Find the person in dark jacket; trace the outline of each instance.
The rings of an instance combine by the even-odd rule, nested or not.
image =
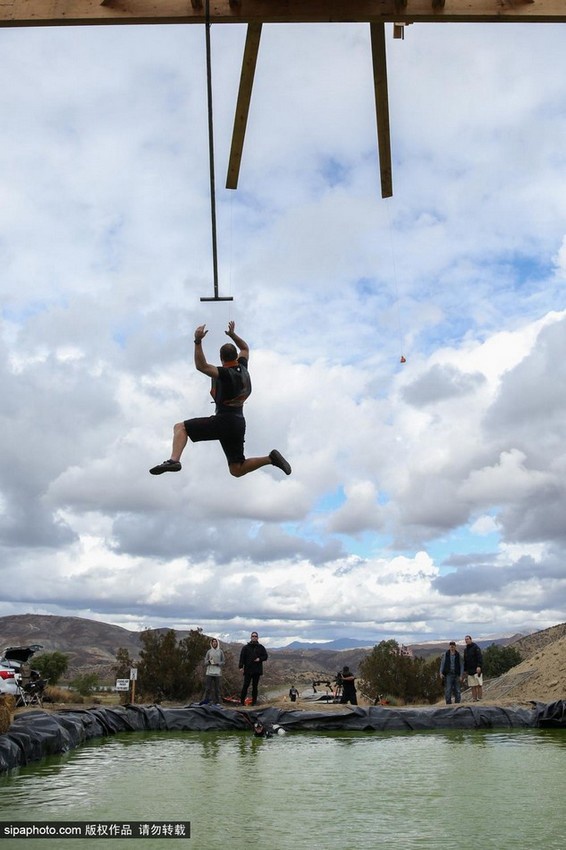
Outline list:
[[[470,635],[465,635],[465,644],[463,664],[464,664],[464,675],[467,675],[468,683],[472,691],[472,701],[479,701],[482,697],[482,688],[483,684],[482,669],[482,653],[480,648],[477,644],[473,642]]]
[[[244,676],[240,702],[244,706],[250,682],[252,685],[252,705],[257,705],[258,687],[259,679],[263,673],[263,662],[268,659],[268,654],[264,646],[259,643],[258,632],[252,632],[250,641],[241,650],[239,662],[239,669],[242,669]]]
[[[344,666],[340,675],[342,687],[342,695],[340,699],[340,703],[343,704],[349,703],[353,705],[357,705],[357,694],[355,684],[355,677],[348,666]]]
[[[451,704],[453,694],[455,703],[460,703],[461,699],[461,688],[460,684],[463,670],[461,658],[459,651],[457,650],[455,641],[450,641],[449,648],[441,658],[440,675],[445,688],[445,698],[446,704]]]

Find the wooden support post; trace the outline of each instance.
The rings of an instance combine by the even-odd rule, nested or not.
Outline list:
[[[253,84],[262,28],[262,24],[249,24],[247,31],[234,123],[226,184],[226,188],[235,190],[237,188],[245,135],[250,105]]]
[[[371,23],[370,28],[376,111],[379,159],[381,179],[381,194],[384,199],[393,195],[389,113],[386,57],[385,34],[385,25],[378,23]]]

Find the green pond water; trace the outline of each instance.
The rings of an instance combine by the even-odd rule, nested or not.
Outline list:
[[[54,757],[0,777],[0,821],[191,821],[191,839],[1,839],[1,848],[21,850],[59,846],[66,850],[120,848],[187,848],[191,850],[304,850],[309,847],[348,850],[383,847],[393,850],[450,848],[508,850],[564,850],[566,846],[566,735],[565,731],[525,730],[416,733],[297,732],[267,740],[254,738],[248,733],[134,733],[96,740],[62,757]]]

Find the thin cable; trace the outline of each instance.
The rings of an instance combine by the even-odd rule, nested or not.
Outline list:
[[[210,0],[206,0],[205,10],[206,20],[205,26],[206,48],[207,90],[208,131],[209,149],[209,161],[211,208],[212,246],[214,297],[218,298],[219,294],[218,279],[217,223],[216,218],[215,175],[214,152],[213,102],[212,95],[212,74],[210,24]]]
[[[388,224],[388,232],[393,274],[393,283],[397,312],[397,320],[399,341],[402,347],[404,339],[404,335],[402,330],[400,302],[397,277],[396,256],[393,235],[393,228],[388,201],[385,201],[385,206],[387,210]],[[400,358],[402,364],[407,362],[402,351]]]

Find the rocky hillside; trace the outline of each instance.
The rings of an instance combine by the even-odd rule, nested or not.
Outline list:
[[[535,632],[527,636],[521,638],[513,642],[511,645],[519,651],[523,659],[529,658],[542,650],[549,645],[566,636],[566,623],[562,623],[541,631]]]
[[[560,699],[566,699],[566,635],[530,652],[525,660],[500,677],[487,683],[484,688],[484,700],[490,702],[517,702],[534,701],[549,702]],[[539,633],[530,637],[535,639]]]
[[[0,652],[10,646],[40,644],[45,652],[59,651],[69,655],[69,663],[74,668],[114,664],[117,650],[121,647],[126,647],[135,658],[140,650],[139,634],[123,628],[84,618],[25,614],[0,618]]]

